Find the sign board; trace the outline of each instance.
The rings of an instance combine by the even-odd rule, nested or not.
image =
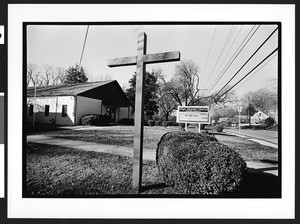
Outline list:
[[[210,106],[178,106],[177,115],[177,123],[195,123],[210,124],[209,107]]]
[[[242,106],[238,106],[238,112],[242,112]]]

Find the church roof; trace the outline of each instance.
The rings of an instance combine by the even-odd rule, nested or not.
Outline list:
[[[38,97],[51,96],[75,96],[86,91],[102,86],[109,83],[114,81],[102,81],[98,82],[80,83],[71,84],[55,85],[51,85],[46,87],[40,86],[36,88],[36,96]],[[27,90],[27,96],[29,97],[33,97],[34,95],[34,87],[29,87]]]
[[[116,80],[110,81],[91,82],[85,83],[68,84],[60,85],[53,85],[45,87],[36,87],[36,97],[41,97],[62,96],[81,96],[96,99],[102,100],[104,104],[108,105],[123,106],[129,106],[131,105],[124,92]],[[29,87],[27,90],[27,97],[34,97],[34,87]]]

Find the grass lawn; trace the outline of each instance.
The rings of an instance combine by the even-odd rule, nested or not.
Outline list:
[[[109,126],[107,127],[100,127],[96,129],[86,130],[61,129],[51,130],[47,132],[43,132],[42,134],[53,137],[84,141],[98,143],[133,147],[134,133],[134,126]],[[217,139],[222,143],[233,149],[239,153],[246,161],[268,161],[272,163],[278,163],[278,150],[274,148],[266,146],[261,145],[255,142],[249,141],[244,138],[239,137],[231,135],[226,135],[225,133],[217,134],[219,133],[214,133]],[[156,126],[152,127],[146,126],[144,128],[144,149],[156,150],[158,143],[162,135],[168,132],[173,131],[178,131],[180,127],[170,127],[166,128],[161,126]],[[196,128],[191,128],[188,130],[196,132],[199,130]]]
[[[40,144],[28,143],[26,157],[26,182],[25,197],[115,197],[121,195],[131,197],[134,193],[131,188],[132,176],[132,163],[131,158],[114,155],[95,152],[89,152],[62,147]],[[48,130],[43,130],[40,134],[61,138],[125,146],[133,146],[133,135],[134,130],[132,126],[110,126],[87,130],[58,129]],[[276,163],[278,162],[278,150],[276,149],[258,144],[239,137],[215,133],[218,140],[236,151],[247,161],[257,161],[261,160]],[[238,195],[233,195],[233,197],[280,197],[279,181],[276,176],[255,172],[249,168]],[[163,181],[158,172],[158,168],[155,162],[148,161],[144,161],[143,170],[143,196],[168,195],[173,198],[176,193],[171,187],[166,186]],[[180,127],[150,127],[146,126],[144,130],[144,148],[156,150],[157,144],[163,134],[172,131],[178,131]],[[191,131],[197,131],[197,128],[191,129]]]
[[[108,197],[125,196],[132,197],[134,193],[131,186],[132,180],[132,162],[130,158],[115,155],[77,150],[68,148],[41,144],[27,143],[26,180],[25,197]],[[272,175],[253,172],[249,170],[246,175],[239,193],[228,197],[241,197],[245,198],[260,197],[280,197],[280,192],[278,178]],[[160,197],[178,197],[171,187],[166,186],[159,174],[156,162],[144,161],[143,168],[143,191],[141,197],[157,196]]]

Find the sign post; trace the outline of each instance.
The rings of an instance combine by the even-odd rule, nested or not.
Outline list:
[[[138,35],[137,50],[137,56],[118,58],[113,59],[108,61],[108,66],[111,67],[123,66],[136,65],[136,86],[135,109],[135,117],[134,140],[133,167],[133,188],[139,192],[141,191],[142,175],[143,148],[143,133],[144,111],[144,90],[145,76],[146,64],[167,62],[180,60],[180,51],[171,52],[167,52],[154,54],[146,54],[147,36],[145,33],[141,33]]]
[[[242,110],[242,107],[240,106],[238,107],[239,117],[239,135],[240,133],[240,125],[241,127],[240,122],[240,117],[241,115],[240,114]]]

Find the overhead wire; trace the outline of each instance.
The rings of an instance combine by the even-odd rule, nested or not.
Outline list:
[[[271,37],[278,29],[278,27],[276,27],[276,28],[265,40],[256,50],[250,57],[241,67],[235,74],[235,75],[231,77],[229,81],[223,86],[213,98],[215,98],[215,96],[216,96],[229,84],[244,67],[254,56],[262,47]]]
[[[229,48],[226,55],[225,55],[221,64],[217,72],[218,74],[223,65],[225,61],[225,60],[227,57],[232,48],[232,47],[234,44],[241,31],[243,27],[243,25],[242,25],[237,33],[237,34]]]
[[[228,62],[216,80],[212,86],[211,86],[209,91],[208,91],[206,95],[207,97],[212,90],[217,84],[224,75],[228,69],[236,59],[241,52],[251,39],[257,31],[259,29],[260,25],[256,27],[255,31],[252,34],[251,33],[253,29],[254,29],[256,25],[255,24],[243,40],[235,52],[229,60]],[[251,35],[249,38],[250,33]]]
[[[219,77],[223,74],[222,73],[225,69],[227,65],[228,65],[235,54],[240,47],[242,45],[240,45],[232,56],[227,63],[223,69],[221,73],[220,73],[219,72],[223,65],[234,44],[236,42],[237,38],[239,35],[243,27],[243,25],[242,25],[238,32],[237,33],[237,34],[230,47],[229,48],[229,49],[223,60],[222,64],[221,64],[217,73],[219,74],[213,82],[211,86],[207,89],[208,91],[207,90],[207,95],[209,94],[215,85],[221,77]]]
[[[277,54],[275,54],[267,61],[256,71],[250,76],[242,83],[234,90],[237,90],[242,86],[250,79],[256,74],[270,62]]]
[[[206,62],[203,75],[203,79],[205,76],[207,66],[211,51],[213,42],[214,40],[216,30],[217,26],[218,25],[216,25],[214,30],[210,46],[207,59]]]
[[[224,50],[227,45],[229,41],[229,37],[231,37],[233,26],[231,26],[230,32],[228,34],[225,42],[223,46],[216,62],[213,68],[211,73],[210,74],[210,75],[205,83],[205,85],[208,83],[212,76],[212,74],[213,74],[216,67],[219,62],[220,59],[222,54],[223,54]]]
[[[258,67],[263,63],[270,57],[278,50],[278,47],[274,50],[267,56],[249,72],[244,76],[237,82],[231,87],[215,99],[216,98],[211,99],[214,101],[216,101],[226,94],[231,90],[243,80],[250,74]]]
[[[86,31],[85,37],[84,41],[81,55],[79,63],[79,70],[81,66],[81,65],[84,52],[86,44],[86,42],[88,34],[89,29],[89,25],[88,24]]]

